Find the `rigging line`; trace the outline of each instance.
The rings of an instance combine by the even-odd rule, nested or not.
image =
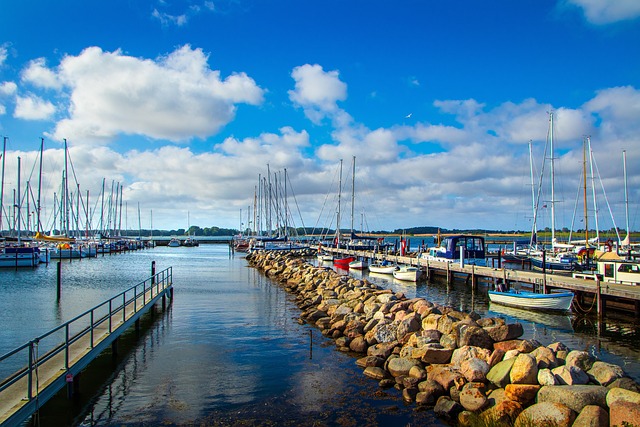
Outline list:
[[[598,177],[601,187],[606,204],[612,220],[614,229],[616,230],[616,234],[619,242],[621,241],[619,230],[616,224],[614,216],[609,202],[599,170],[595,157],[593,157],[593,164],[595,168],[595,171]]]
[[[295,193],[293,189],[293,184],[292,186],[291,180],[289,176],[287,176],[287,180],[289,183],[290,188],[298,213],[300,217],[302,226],[305,231],[305,235],[306,233],[306,228],[304,222],[304,220],[300,211],[300,210]]]

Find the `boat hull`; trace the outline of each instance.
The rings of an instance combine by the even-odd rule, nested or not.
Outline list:
[[[349,268],[349,264],[355,260],[355,257],[345,257],[347,258],[342,258],[334,259],[333,262],[336,266],[344,269],[348,269]]]
[[[384,274],[393,274],[397,267],[394,265],[387,265],[373,264],[368,266],[369,271],[373,273]]]
[[[407,281],[416,282],[420,278],[421,271],[415,267],[407,268],[400,267],[400,268],[392,272],[395,279],[403,281]]]
[[[547,311],[568,311],[570,309],[574,294],[569,292],[545,294],[541,294],[526,292],[506,292],[488,291],[490,302],[502,305],[524,309],[529,309]]]

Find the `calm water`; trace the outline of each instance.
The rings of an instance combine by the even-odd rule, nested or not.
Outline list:
[[[132,331],[122,337],[118,358],[106,352],[82,374],[80,395],[71,401],[60,395],[40,410],[39,425],[248,425],[266,423],[277,425],[430,425],[438,422],[430,411],[415,411],[415,405],[404,405],[396,389],[381,391],[375,382],[364,377],[351,356],[335,351],[333,344],[307,325],[298,325],[299,311],[288,294],[246,264],[243,256],[230,257],[226,245],[203,245],[196,248],[160,248],[62,264],[63,289],[61,302],[56,302],[56,264],[23,271],[0,270],[0,283],[3,293],[0,303],[0,353],[4,353],[148,277],[152,260],[158,271],[173,266],[175,298],[167,310],[145,318],[140,335]],[[523,317],[527,336],[545,343],[561,340],[573,348],[586,348],[606,360],[621,364],[636,380],[640,379],[638,325],[621,322],[598,326],[593,320],[562,316],[535,318],[529,313],[489,311],[486,295],[482,290],[472,294],[464,284],[447,285],[440,283],[409,285],[377,275],[368,279],[405,293],[408,297],[419,296],[464,310],[510,318]]]

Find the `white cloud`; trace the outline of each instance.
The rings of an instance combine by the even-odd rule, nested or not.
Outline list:
[[[640,3],[636,0],[564,0],[568,3],[583,9],[586,19],[592,23],[600,25],[609,24],[616,22],[635,19],[640,16]]]
[[[337,101],[344,101],[347,96],[347,85],[339,79],[339,71],[333,71],[325,72],[322,66],[316,64],[314,65],[306,64],[294,68],[291,75],[295,82],[295,90],[288,91],[290,100],[296,105],[303,108],[306,116],[314,123],[318,124],[326,117],[332,117],[341,116],[343,112],[337,105]]]
[[[8,81],[0,84],[0,95],[4,96],[8,96],[13,95],[17,92],[17,85],[13,82]]]
[[[40,88],[61,89],[62,85],[54,71],[51,70],[46,67],[46,62],[44,58],[38,58],[30,62],[26,68],[22,71],[21,76],[22,81],[30,83]]]
[[[55,139],[70,137],[83,142],[107,141],[120,134],[141,135],[156,139],[167,139],[173,141],[181,141],[196,137],[204,138],[216,133],[235,117],[236,103],[260,104],[263,99],[263,91],[246,73],[236,73],[222,80],[219,71],[211,70],[207,64],[208,56],[200,50],[186,45],[157,60],[142,59],[124,55],[121,51],[105,52],[97,47],[87,48],[77,56],[66,56],[57,69],[57,79],[71,90],[69,112],[69,117],[58,123],[54,134]]]
[[[174,25],[179,27],[184,25],[187,23],[188,19],[185,14],[179,15],[171,15],[167,13],[160,12],[155,8],[152,13],[152,17],[156,19],[164,26]]]
[[[2,66],[6,60],[8,56],[8,50],[5,45],[1,46],[0,47],[0,66]]]
[[[16,105],[14,113],[14,117],[27,120],[46,120],[52,117],[56,110],[55,106],[51,102],[44,100],[37,96],[31,94],[24,97],[19,95],[16,99]]]

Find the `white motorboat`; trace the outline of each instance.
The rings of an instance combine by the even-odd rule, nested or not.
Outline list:
[[[349,268],[352,269],[359,269],[361,270],[367,267],[367,263],[368,264],[366,260],[361,258],[362,259],[357,259],[349,263]]]
[[[422,272],[417,267],[411,266],[400,266],[395,270],[393,271],[393,275],[396,279],[404,281],[411,281],[416,282],[419,278]]]
[[[386,274],[392,274],[396,270],[397,266],[392,264],[386,263],[373,263],[368,266],[369,271],[373,273]]]
[[[168,244],[169,247],[180,247],[181,245],[180,240],[176,238],[171,238],[171,239]]]
[[[574,294],[571,292],[561,292],[545,294],[531,292],[512,290],[506,291],[488,291],[490,302],[523,309],[557,311],[566,311],[570,309]]]

